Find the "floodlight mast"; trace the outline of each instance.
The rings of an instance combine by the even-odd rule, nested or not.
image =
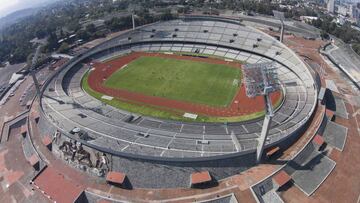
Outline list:
[[[283,42],[284,34],[284,23],[281,19],[281,25],[280,38],[280,42],[282,43]]]
[[[34,82],[37,93],[37,95],[39,98],[41,93],[40,89],[40,86],[35,74],[35,68],[39,55],[41,47],[41,46],[40,44],[37,48],[35,53],[32,59],[32,60],[29,72],[30,72],[30,74]]]
[[[264,120],[260,137],[258,140],[257,152],[256,157],[257,163],[260,163],[264,149],[265,143],[267,139],[273,116],[273,109],[270,96],[269,97],[269,93],[266,89],[268,88],[266,87],[265,89],[266,93],[264,94],[265,106],[265,116]]]
[[[274,17],[280,20],[281,22],[280,40],[280,42],[283,42],[284,32],[285,27],[284,22],[285,17],[284,12],[280,12],[280,11],[273,10]]]
[[[275,91],[279,89],[278,80],[276,69],[272,63],[263,63],[259,64],[248,64],[244,66],[244,72],[246,92],[248,97],[253,97],[262,95],[264,96],[265,106],[265,116],[260,137],[259,136],[256,157],[257,163],[260,163],[270,127],[273,115],[274,115],[273,110],[272,104],[270,96],[270,93]]]
[[[135,30],[135,20],[134,13],[132,13],[132,20],[133,30]]]

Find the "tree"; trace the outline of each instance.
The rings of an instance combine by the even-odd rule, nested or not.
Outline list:
[[[321,31],[321,38],[323,39],[327,39],[325,40],[329,39],[329,34],[322,30]]]
[[[76,21],[69,23],[67,26],[68,29],[75,32],[79,30],[81,28],[80,24]]]
[[[86,31],[90,33],[95,33],[97,29],[96,28],[94,24],[90,24],[86,26]]]
[[[174,18],[175,17],[171,14],[171,10],[170,9],[166,9],[166,10],[160,17],[161,20],[170,20]]]
[[[87,41],[89,40],[91,36],[87,31],[83,30],[78,30],[76,33],[78,39],[83,39],[81,40]]]
[[[58,39],[55,33],[53,32],[52,32],[49,37],[48,40],[47,49],[48,51],[52,51],[58,48],[59,44],[58,46]]]
[[[106,36],[104,32],[102,31],[98,31],[96,32],[95,32],[93,36],[95,37],[93,38],[104,38]]]
[[[59,48],[58,51],[60,53],[65,53],[69,50],[69,46],[68,43],[64,42],[63,42]]]
[[[41,29],[37,30],[35,34],[38,39],[42,39],[42,38],[46,37],[47,33],[45,30]]]
[[[12,54],[9,60],[10,63],[12,64],[26,61],[28,55],[31,54],[32,50],[31,47],[21,47],[23,48],[19,48],[15,49],[15,50]]]
[[[353,50],[358,54],[360,55],[360,43],[356,43],[352,45]]]

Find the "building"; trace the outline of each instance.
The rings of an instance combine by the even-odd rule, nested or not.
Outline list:
[[[358,26],[360,26],[360,3],[356,3],[358,4],[353,5],[351,9],[351,17],[354,19]]]
[[[331,13],[334,13],[335,9],[335,0],[328,0],[327,5],[327,11]]]
[[[345,24],[346,20],[346,17],[345,16],[339,15],[336,21],[337,23],[341,25]]]
[[[349,14],[351,18],[355,18],[356,20],[357,14],[357,9],[356,5],[350,5],[349,10]]]
[[[346,16],[348,14],[348,10],[347,6],[343,5],[339,6],[338,7],[337,13],[341,15]]]
[[[300,20],[305,23],[311,23],[313,21],[317,20],[318,18],[319,17],[309,16],[300,16]]]

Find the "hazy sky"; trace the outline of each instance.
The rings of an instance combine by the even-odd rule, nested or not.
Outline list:
[[[0,17],[3,17],[15,11],[27,8],[29,8],[35,5],[39,5],[41,3],[48,2],[52,0],[1,0],[0,1]],[[53,0],[54,1],[56,0]]]

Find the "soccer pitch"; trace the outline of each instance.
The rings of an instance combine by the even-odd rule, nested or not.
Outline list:
[[[170,99],[214,106],[220,106],[224,107],[229,105],[234,97],[239,88],[239,84],[241,77],[241,69],[223,65],[187,60],[159,57],[147,56],[143,56],[128,64],[128,65],[112,74],[103,84],[107,87],[117,89],[122,89],[130,91],[158,97],[162,97]]]

